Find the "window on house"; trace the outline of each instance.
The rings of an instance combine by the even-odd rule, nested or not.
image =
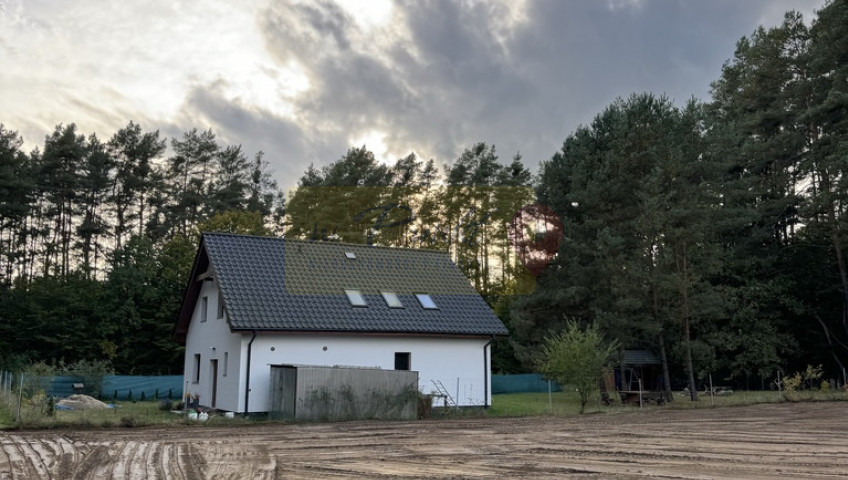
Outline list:
[[[223,365],[223,369],[222,376],[226,377],[227,376],[228,366],[228,352],[224,352]]]
[[[359,307],[366,307],[367,305],[366,301],[360,290],[352,289],[346,289],[345,292],[352,306]]]
[[[382,295],[387,304],[391,308],[403,308],[403,305],[400,300],[398,296],[393,292],[381,292]]]
[[[410,362],[410,352],[395,352],[395,370],[410,370],[411,363]]]
[[[434,302],[430,295],[426,294],[416,294],[416,297],[421,305],[425,309],[438,309],[437,305]]]
[[[199,354],[195,354],[194,357],[194,378],[193,383],[199,383],[200,379],[200,375],[201,355]]]
[[[200,319],[201,323],[207,321],[208,309],[208,296],[204,296],[201,301]]]
[[[354,252],[345,252],[345,255],[347,259],[355,259],[357,258]]]
[[[219,319],[223,319],[224,317],[224,302],[223,298],[219,293],[217,301],[217,318]]]

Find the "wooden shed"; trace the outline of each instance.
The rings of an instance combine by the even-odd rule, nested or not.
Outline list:
[[[663,393],[664,389],[662,379],[661,360],[654,352],[647,350],[622,350],[615,375],[619,392],[623,401],[627,403],[641,403],[645,401],[653,401],[662,402],[664,398]]]
[[[271,365],[271,418],[293,421],[336,421],[370,419],[396,419],[407,420],[417,418],[418,394],[418,371],[336,366],[332,367],[304,365]]]

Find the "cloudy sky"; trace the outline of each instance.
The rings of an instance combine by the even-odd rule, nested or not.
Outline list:
[[[719,76],[722,63],[732,56],[736,41],[760,25],[776,26],[786,10],[799,9],[808,21],[824,0],[491,0],[471,1],[449,0],[229,0],[128,2],[121,0],[0,0],[0,123],[24,136],[27,150],[39,145],[58,123],[76,123],[81,132],[107,139],[130,120],[170,138],[192,128],[213,129],[222,144],[241,144],[248,154],[264,151],[282,186],[293,185],[311,161],[320,166],[336,160],[350,147],[364,144],[386,162],[412,152],[441,164],[455,159],[463,149],[478,141],[495,144],[503,162],[519,151],[532,168],[552,155],[578,125],[587,123],[615,98],[644,90],[667,95],[680,104],[692,96],[708,99],[710,82]]]

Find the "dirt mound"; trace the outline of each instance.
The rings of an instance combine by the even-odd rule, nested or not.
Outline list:
[[[58,402],[58,405],[71,408],[77,410],[100,409],[105,409],[109,408],[107,404],[90,396],[82,394],[74,394]]]

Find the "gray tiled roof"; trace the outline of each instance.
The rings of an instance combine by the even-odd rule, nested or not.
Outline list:
[[[647,365],[656,365],[661,364],[660,358],[654,353],[648,350],[623,350],[623,364],[626,365],[636,366]]]
[[[221,288],[231,329],[244,330],[365,332],[464,335],[503,335],[508,331],[444,252],[308,241],[226,234],[204,234],[198,256],[206,255]],[[368,307],[352,307],[344,293],[344,289],[359,289],[368,302]],[[397,293],[405,308],[389,308],[381,295],[381,290]],[[428,293],[439,308],[435,310],[424,309],[413,294]],[[357,258],[347,259],[345,252],[352,252]]]

